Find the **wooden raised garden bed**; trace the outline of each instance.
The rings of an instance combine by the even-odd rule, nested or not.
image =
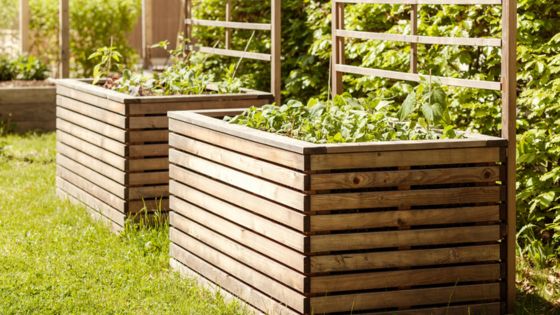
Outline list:
[[[0,86],[0,124],[9,130],[21,133],[29,131],[55,131],[56,89],[54,85],[46,80],[44,86],[16,86],[4,87]]]
[[[195,112],[172,112],[170,116],[170,231],[172,264],[175,268],[201,277],[245,301],[258,310],[272,314],[314,314],[368,311],[394,315],[401,308],[433,314],[497,314],[502,310],[505,291],[505,250],[504,235],[507,212],[504,187],[506,139],[478,136],[455,140],[382,142],[374,143],[317,145],[236,125]]]
[[[168,125],[167,112],[171,110],[183,110],[258,106],[274,101],[270,93],[246,90],[239,94],[215,94],[188,96],[144,97],[133,97],[84,82],[76,80],[59,80],[57,84],[57,109],[56,113],[57,135],[57,189],[60,195],[82,203],[90,209],[95,216],[110,223],[115,231],[122,229],[126,218],[139,212],[146,205],[148,211],[158,210],[167,211],[168,207]]]

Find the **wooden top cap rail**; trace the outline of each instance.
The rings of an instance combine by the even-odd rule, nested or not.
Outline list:
[[[502,4],[502,0],[332,0],[337,3],[358,4],[393,4],[398,5],[402,4],[409,5],[423,5],[421,4],[430,5],[498,5]]]
[[[426,44],[458,45],[475,46],[484,46],[501,47],[502,43],[501,39],[495,38],[476,38],[454,37],[437,37],[431,36],[409,35],[382,33],[342,30],[338,29],[336,32],[336,36],[349,38],[373,40],[383,40],[403,42],[411,43]]]
[[[270,31],[272,28],[271,24],[261,23],[238,22],[220,21],[187,18],[185,21],[186,24],[201,26],[218,27],[233,29],[255,30],[262,31]]]
[[[217,55],[231,57],[252,59],[257,60],[266,61],[271,62],[272,58],[270,54],[251,52],[242,51],[230,49],[226,49],[216,48],[204,46],[197,46],[189,45],[189,50],[196,51],[204,53]]]

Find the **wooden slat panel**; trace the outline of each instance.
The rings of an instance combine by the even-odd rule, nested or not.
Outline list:
[[[176,245],[171,244],[170,252],[172,257],[172,261],[175,260],[183,267],[188,267],[197,274],[202,275],[206,279],[212,281],[213,285],[228,291],[261,310],[265,311],[269,314],[288,315],[297,315],[298,313],[288,308],[284,305],[255,289],[238,280],[230,275],[215,267],[207,263],[203,260]],[[191,276],[197,276],[192,274],[187,274]],[[184,268],[180,269],[184,272]]]
[[[169,191],[168,185],[153,185],[155,186],[135,187],[130,187],[128,190],[128,197],[127,195],[128,200],[139,200],[153,198],[161,198],[169,196],[168,190]]]
[[[258,233],[284,245],[292,248],[300,252],[306,251],[305,245],[307,237],[300,233],[292,230],[265,218],[256,215],[241,208],[235,206],[182,184],[175,181],[170,181],[170,194],[176,196],[225,219],[234,222],[242,227]],[[224,200],[229,200],[224,196],[216,196],[223,197]]]
[[[89,143],[64,132],[60,130],[56,131],[57,141],[58,141],[67,145],[90,156],[95,157],[99,160],[113,166],[119,170],[126,171],[127,167],[127,160],[124,158]]]
[[[500,314],[501,310],[501,303],[497,302],[491,303],[478,304],[470,303],[467,305],[460,305],[431,308],[425,308],[384,312],[360,313],[360,315],[452,315],[487,315]]]
[[[116,113],[102,109],[98,107],[76,100],[59,95],[57,98],[57,106],[63,107],[69,110],[86,116],[114,126],[123,129],[127,129],[127,120],[126,116],[120,115]]]
[[[306,174],[283,167],[231,151],[189,138],[175,134],[171,134],[169,140],[170,146],[176,149],[184,151],[227,166],[248,173],[253,174],[259,177],[296,189],[305,190],[305,186]]]
[[[470,183],[492,183],[500,180],[500,168],[497,166],[489,167],[472,167],[416,170],[388,171],[357,172],[314,174],[310,175],[311,181],[311,190],[353,189],[381,187],[395,187],[403,185],[432,185],[447,184]]]
[[[190,154],[171,149],[169,155],[169,159],[171,163],[177,164],[183,167],[206,175],[207,176],[236,187],[280,203],[298,210],[304,210],[306,197],[303,193],[290,189],[232,169],[207,160],[202,159]]]
[[[501,276],[500,269],[500,264],[485,264],[481,265],[476,265],[445,267],[424,269],[418,269],[391,271],[362,273],[352,273],[348,274],[311,277],[310,282],[310,292],[314,294],[377,289],[396,288],[405,284],[408,286],[413,286],[445,284],[455,284],[468,282],[489,281],[499,281]]]
[[[94,197],[85,191],[79,188],[67,181],[62,178],[57,176],[56,181],[57,188],[67,196],[71,196],[75,201],[79,202],[92,210],[97,212],[104,217],[109,219],[115,224],[121,227],[123,227],[125,223],[125,215],[117,210],[113,208],[97,198]]]
[[[173,165],[170,165],[170,178],[213,196],[227,196],[227,201],[253,212],[290,227],[301,232],[305,232],[305,215],[301,213],[281,205],[256,196],[254,195],[224,184],[201,175]]]
[[[83,178],[69,170],[65,168],[60,165],[58,165],[56,173],[58,177],[63,179],[84,191],[115,209],[125,214],[126,208],[126,201],[114,195],[98,186],[94,183]]]
[[[502,188],[499,186],[490,186],[482,187],[466,187],[460,188],[430,189],[403,191],[363,192],[355,193],[340,193],[313,195],[311,196],[310,211],[322,211],[352,209],[362,209],[392,207],[398,207],[402,205],[425,206],[481,203],[496,203],[501,201],[501,196]]]
[[[355,271],[371,269],[386,268],[394,268],[437,265],[484,262],[496,262],[500,260],[500,245],[484,245],[480,246],[472,246],[448,248],[383,252],[347,254],[311,257],[311,272]]]
[[[321,252],[372,249],[409,246],[438,245],[489,242],[498,242],[500,239],[500,225],[493,225],[491,226],[481,226],[459,227],[434,229],[409,230],[359,233],[316,235],[311,237],[311,253]]]
[[[209,20],[197,19],[185,19],[185,23],[187,24],[200,26],[217,27],[236,29],[253,30],[270,31],[271,29],[271,24],[259,23],[238,22],[222,21]]]
[[[124,130],[99,121],[77,113],[68,110],[58,106],[57,109],[57,117],[65,120],[74,124],[90,130],[103,135],[114,140],[119,142],[126,143],[126,131]]]
[[[495,163],[501,160],[499,148],[461,148],[459,149],[425,150],[407,151],[370,152],[358,153],[332,154],[317,154],[310,157],[312,170],[331,170],[361,168],[412,166],[445,165],[476,163]]]
[[[63,96],[73,99],[80,100],[87,103],[91,104],[97,107],[101,108],[124,115],[126,114],[125,107],[125,103],[118,102],[104,98],[72,88],[71,88],[58,84],[57,87],[57,94]],[[84,84],[80,82],[76,83]]]
[[[167,184],[168,180],[169,180],[168,171],[164,171],[160,172],[156,172],[134,173],[129,173],[129,186],[133,186],[152,185]]]
[[[305,285],[306,277],[302,274],[295,271],[259,253],[233,241],[193,221],[183,217],[173,212],[169,215],[172,217],[173,227],[170,231],[170,241],[174,243],[178,243],[177,239],[182,237],[183,232],[209,246],[214,248],[251,267],[285,284],[301,293],[305,293]]]
[[[78,126],[66,121],[62,119],[56,119],[56,128],[65,132],[69,134],[74,135],[78,137],[83,140],[123,157],[127,156],[127,146],[122,143],[106,137],[102,135],[89,130]]]
[[[133,159],[129,160],[129,171],[132,172],[155,171],[167,171],[169,166],[168,157],[162,158],[151,158]]]
[[[126,173],[92,157],[86,154],[72,148],[58,141],[56,147],[58,153],[62,154],[67,157],[74,161],[86,166],[94,171],[103,175],[122,185],[126,185]]]
[[[251,92],[239,94],[224,94],[196,95],[190,95],[188,99],[178,100],[173,102],[158,102],[131,104],[129,106],[129,115],[135,115],[158,114],[166,115],[169,111],[192,110],[199,110],[221,108],[244,108],[252,106],[258,106],[273,103],[273,96],[269,93],[259,92],[257,93]],[[172,98],[174,96],[166,96]]]
[[[248,52],[229,49],[224,49],[202,46],[191,46],[189,50],[197,51],[202,53],[218,55],[232,57],[258,60],[270,62],[271,60],[271,55],[269,54],[253,52]]]
[[[387,70],[376,69],[354,66],[340,64],[336,64],[335,67],[338,72],[348,73],[369,76],[381,77],[398,80],[405,80],[415,82],[420,82],[423,77],[427,77],[427,75]],[[470,88],[493,90],[501,90],[501,82],[478,80],[464,79],[436,76],[431,76],[432,80],[435,80],[443,85]]]
[[[83,165],[78,163],[59,153],[56,158],[57,165],[61,166],[76,173],[101,187],[111,193],[122,199],[125,199],[127,195],[127,191],[126,187],[121,184],[116,182],[109,178]]]
[[[418,289],[395,291],[356,294],[348,295],[319,297],[311,298],[311,308],[316,313],[340,312],[387,308],[390,307],[405,307],[440,304],[447,305],[451,303],[464,302],[474,302],[493,301],[500,298],[500,284],[480,284],[478,285],[454,286],[449,287]]]
[[[169,146],[166,144],[148,144],[144,145],[129,145],[129,158],[148,157],[168,157]]]
[[[383,211],[364,213],[334,214],[316,215],[310,216],[310,231],[315,232],[341,230],[350,230],[380,228],[393,228],[403,226],[414,226],[448,224],[458,224],[482,222],[497,222],[500,220],[499,211],[499,206],[470,207],[437,209],[417,210]]]
[[[167,129],[161,130],[129,130],[129,144],[146,143],[167,143],[168,139],[168,135],[169,133]]]
[[[302,294],[297,292],[278,282],[273,278],[267,275],[257,272],[253,269],[227,256],[186,234],[173,230],[178,234],[173,243],[184,248],[188,248],[188,251],[216,267],[227,272],[238,279],[267,294],[278,300],[282,303],[300,312],[304,313],[304,302],[305,298]]]
[[[334,0],[339,3],[360,4],[358,3],[367,4],[416,4],[449,5],[500,5],[502,0]]]
[[[170,131],[182,135],[193,138],[241,153],[274,163],[300,170],[305,170],[305,162],[304,155],[284,150],[247,140],[241,138],[194,125],[173,119],[170,119]]]
[[[274,259],[300,272],[305,272],[305,267],[307,259],[305,256],[291,249],[260,235],[219,217],[207,211],[171,195],[170,200],[170,208],[175,212],[196,222],[205,226],[214,231],[218,231],[225,236],[256,251]],[[173,220],[170,225],[174,226]]]
[[[157,116],[135,117],[130,117],[129,128],[132,129],[168,129],[168,120],[167,116],[163,115],[161,116]]]
[[[340,29],[336,31],[336,36],[350,38],[372,40],[394,41],[410,43],[429,44],[454,45],[479,46],[501,47],[501,39],[497,38],[477,38],[455,37],[441,37],[429,36],[409,35],[385,33],[343,30]]]

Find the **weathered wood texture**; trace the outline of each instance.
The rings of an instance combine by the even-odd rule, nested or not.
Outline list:
[[[17,132],[24,132],[36,130],[43,131],[55,131],[56,89],[53,85],[45,87],[0,88],[0,121],[9,128]]]
[[[63,80],[58,82],[56,100],[57,160],[57,186],[60,191],[85,204],[114,225],[122,228],[125,219],[135,215],[146,206],[148,212],[159,210],[166,212],[168,208],[168,123],[167,112],[171,110],[183,110],[258,106],[272,102],[272,94],[250,91],[238,94],[224,95],[217,94],[170,97],[132,97],[76,80]]]
[[[192,112],[174,112],[170,115],[170,222],[171,254],[176,268],[195,273],[264,312],[308,314],[366,312],[370,314],[443,314],[449,311],[455,314],[496,314],[504,311],[505,284],[503,280],[504,273],[505,191],[500,181],[504,178],[505,140],[482,136],[455,141],[425,142],[425,149],[406,143],[378,143],[339,147],[315,145],[231,124]]]

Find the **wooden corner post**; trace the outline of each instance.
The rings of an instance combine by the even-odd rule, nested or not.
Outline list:
[[[70,28],[69,22],[69,0],[60,0],[59,7],[59,14],[60,32],[59,36],[60,46],[60,54],[59,77],[68,78],[70,70],[69,68],[70,50],[70,36],[69,32]]]
[[[345,48],[344,37],[338,35],[338,31],[344,29],[344,3],[341,3],[336,0],[332,0],[332,43],[331,70],[332,96],[343,93],[343,73],[338,70],[338,65],[343,65],[345,61]]]
[[[506,268],[507,298],[507,312],[513,314],[514,310],[516,290],[515,284],[516,262],[516,253],[515,249],[516,243],[516,116],[517,112],[516,107],[516,89],[517,91],[516,67],[517,2],[516,0],[503,0],[502,5],[502,120],[502,137],[508,140],[507,155],[507,197],[506,201],[507,209],[507,234],[506,238],[507,254]]]
[[[281,13],[281,0],[272,0],[271,3],[271,69],[271,92],[273,95],[277,104],[281,104],[281,20],[282,22]]]

